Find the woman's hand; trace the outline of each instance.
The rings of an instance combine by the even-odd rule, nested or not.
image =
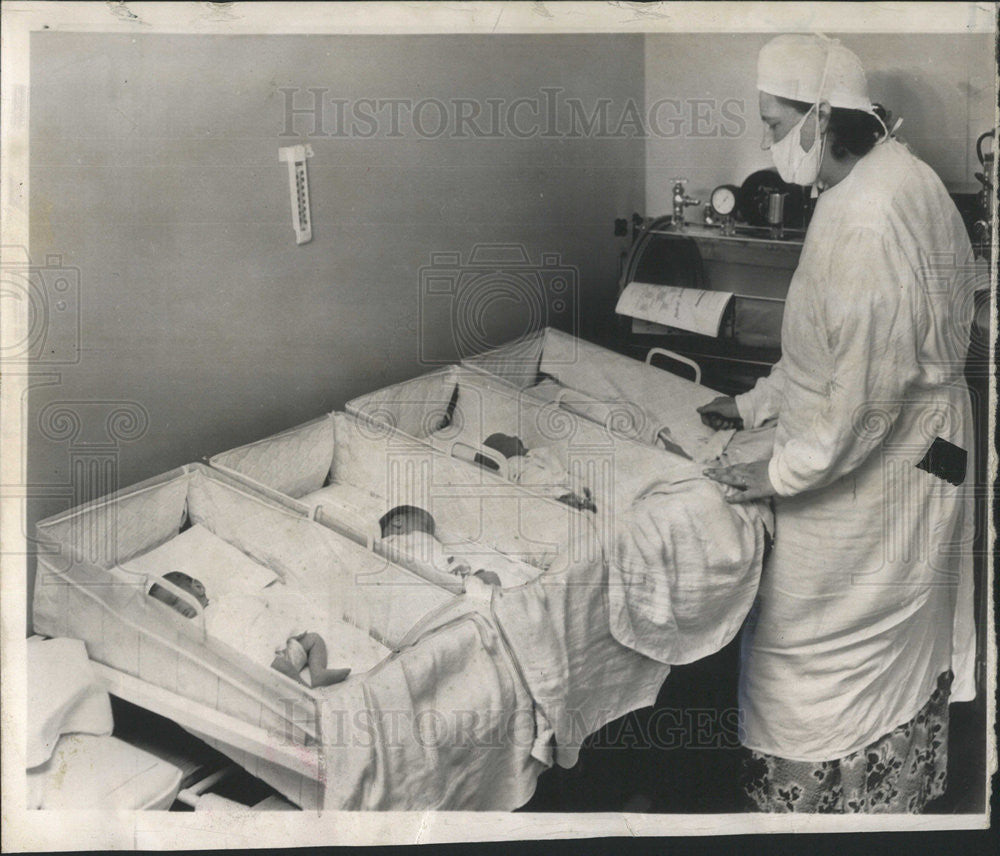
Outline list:
[[[730,396],[719,396],[707,404],[697,408],[697,412],[701,414],[702,422],[714,430],[734,429],[743,429],[743,422],[741,418],[734,398]]]
[[[718,482],[736,488],[735,492],[727,492],[726,501],[730,503],[745,502],[775,496],[776,492],[769,478],[768,471],[769,461],[764,460],[746,464],[737,464],[732,466],[705,469],[704,475]]]

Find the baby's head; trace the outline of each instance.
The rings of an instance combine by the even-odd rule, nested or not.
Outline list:
[[[519,437],[500,433],[495,433],[490,435],[484,440],[483,445],[499,453],[508,459],[512,457],[522,456],[526,454],[528,450]]]
[[[203,609],[207,607],[209,602],[205,588],[201,581],[185,573],[177,571],[165,573],[162,578],[190,594],[201,604]],[[153,584],[149,591],[149,596],[159,600],[189,618],[193,617],[196,613],[191,605],[166,588],[158,584]]]
[[[433,536],[435,529],[435,522],[433,516],[425,510],[416,506],[400,505],[389,510],[379,521],[382,537],[407,534],[417,531],[425,532]]]
[[[495,433],[488,436],[483,442],[483,446],[496,451],[506,459],[513,457],[522,456],[528,451],[519,437],[499,433]],[[476,452],[473,462],[485,468],[496,471],[498,467],[496,462],[481,454]]]

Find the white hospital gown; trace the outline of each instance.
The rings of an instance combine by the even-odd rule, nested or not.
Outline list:
[[[788,294],[782,332],[782,358],[769,377],[736,401],[747,428],[778,417],[768,474],[777,492],[775,545],[745,635],[740,692],[747,747],[793,760],[820,761],[844,757],[912,718],[931,696],[940,672],[955,670],[954,701],[974,696],[971,554],[972,423],[963,372],[971,311],[971,248],[961,219],[937,176],[900,144],[890,140],[860,160],[846,178],[820,196]],[[918,467],[936,437],[969,452],[967,482],[959,487]]]

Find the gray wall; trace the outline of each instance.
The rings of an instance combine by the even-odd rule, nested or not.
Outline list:
[[[128,35],[32,33],[30,111],[31,257],[79,277],[80,329],[53,323],[29,397],[29,525],[76,503],[312,418],[363,392],[424,372],[421,355],[453,361],[453,322],[447,297],[421,304],[420,271],[438,251],[467,255],[481,242],[520,244],[536,267],[546,252],[579,272],[571,303],[532,312],[496,284],[479,285],[486,322],[479,343],[499,342],[547,320],[571,329],[574,309],[585,320],[609,317],[622,241],[613,237],[613,219],[643,208],[644,141],[571,135],[483,138],[434,135],[439,116],[433,104],[422,113],[424,137],[404,122],[395,137],[385,110],[371,140],[343,134],[328,103],[321,127],[309,116],[295,117],[288,137],[285,87],[297,88],[295,107],[310,104],[309,88],[326,88],[323,99],[398,98],[448,100],[474,98],[485,110],[476,127],[490,133],[486,99],[501,99],[505,111],[520,97],[539,99],[544,87],[584,102],[641,100],[643,91],[642,36],[369,37]],[[292,230],[286,167],[278,162],[278,147],[308,141],[316,153],[308,163],[314,240],[296,247]],[[527,108],[519,108],[520,128],[541,127]]]

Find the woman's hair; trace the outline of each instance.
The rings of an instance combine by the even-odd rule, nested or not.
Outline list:
[[[828,127],[831,152],[835,159],[843,161],[849,154],[860,158],[868,153],[885,133],[883,126],[875,116],[867,112],[853,109],[832,107]],[[775,96],[778,103],[791,107],[803,116],[815,105],[810,103]]]

